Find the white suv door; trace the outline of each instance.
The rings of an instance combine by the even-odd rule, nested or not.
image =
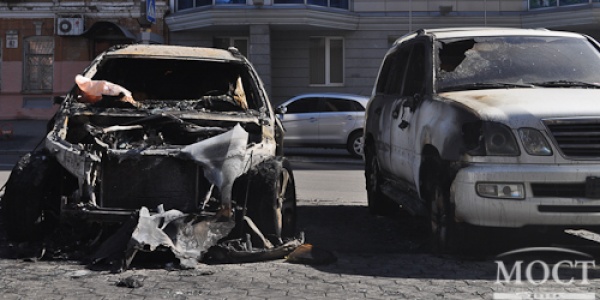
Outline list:
[[[415,142],[416,137],[420,128],[415,124],[410,124],[413,120],[413,116],[417,110],[417,106],[425,90],[426,76],[426,48],[424,44],[418,42],[411,45],[407,45],[407,49],[411,49],[410,54],[406,68],[404,80],[402,84],[402,90],[399,98],[394,101],[391,117],[390,139],[391,151],[390,161],[393,174],[409,183],[414,184],[414,174],[420,160],[420,156],[415,150],[421,147],[416,147]]]

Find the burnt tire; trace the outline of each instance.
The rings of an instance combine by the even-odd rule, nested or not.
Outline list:
[[[257,226],[264,236],[268,238],[273,244],[279,244],[283,241],[294,238],[296,233],[297,213],[296,193],[295,189],[294,178],[290,164],[288,160],[284,158],[280,158],[266,161],[257,166],[256,174],[251,178],[248,203],[247,208],[247,214]]]
[[[381,188],[382,178],[378,161],[374,153],[374,149],[370,148],[365,153],[365,174],[368,205],[369,213],[374,215],[385,216],[389,216],[394,214],[399,211],[399,205],[394,202],[382,193]]]
[[[362,131],[358,131],[353,133],[349,136],[347,143],[347,150],[352,156],[357,158],[362,157],[363,153],[363,145],[364,147],[363,139],[363,135]]]
[[[54,192],[56,188],[52,179],[58,177],[55,173],[59,168],[57,162],[53,159],[40,152],[33,152],[22,157],[13,169],[7,182],[5,192],[1,202],[2,210],[3,223],[8,239],[15,241],[30,241],[40,239],[42,234],[49,231],[56,222],[50,216],[50,211],[57,208],[52,198],[56,196]]]
[[[451,254],[457,252],[457,248],[459,241],[459,237],[458,233],[459,229],[459,224],[455,221],[454,214],[454,209],[449,200],[449,189],[442,183],[435,179],[433,182],[429,184],[429,190],[427,194],[430,207],[431,244],[432,248],[432,252],[440,254]]]

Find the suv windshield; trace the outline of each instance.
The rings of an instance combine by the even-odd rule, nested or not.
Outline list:
[[[440,40],[439,47],[439,56],[436,82],[438,92],[446,91],[491,88],[522,87],[547,86],[562,87],[597,87],[600,83],[600,62],[598,50],[585,39],[570,37],[519,36],[507,37],[472,37],[468,38]]]
[[[164,108],[168,107],[186,110],[204,109],[210,111],[242,111],[248,109],[256,109],[261,106],[252,78],[247,67],[242,63],[214,60],[164,59],[124,57],[104,59],[99,65],[97,71],[92,79],[97,80],[105,80],[121,86],[130,91],[134,100],[138,102],[143,108]],[[244,101],[244,105],[240,105],[239,101]]]

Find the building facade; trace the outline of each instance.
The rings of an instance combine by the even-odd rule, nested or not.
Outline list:
[[[153,23],[147,20],[145,6],[138,1],[117,0],[107,1],[12,0],[0,2],[0,120],[15,119],[49,119],[57,108],[53,101],[54,96],[63,95],[74,86],[74,76],[83,70],[96,55],[115,44],[144,42],[149,43],[164,43],[164,23],[162,17],[168,8],[166,2],[156,3],[155,13],[157,17]]]
[[[311,92],[342,92],[369,95],[383,56],[393,41],[407,32],[421,28],[469,26],[492,26],[534,28],[543,27],[551,29],[576,31],[600,38],[600,0],[175,0],[146,2],[121,0],[106,1],[11,0],[0,3],[0,92],[0,119],[29,118],[49,118],[56,107],[52,103],[52,97],[66,93],[73,86],[73,79],[98,53],[114,44],[142,42],[225,48],[235,45],[255,66],[268,89],[273,103],[277,104],[297,94]],[[148,14],[154,18],[153,22],[148,20]]]

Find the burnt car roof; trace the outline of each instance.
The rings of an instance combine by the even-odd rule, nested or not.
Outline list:
[[[168,45],[155,45],[135,44],[133,45],[122,45],[114,48],[107,52],[105,56],[134,56],[158,58],[171,59],[186,59],[213,60],[236,61],[245,61],[237,49],[231,48],[228,50],[212,48],[192,47]]]
[[[429,35],[439,39],[468,37],[485,36],[540,36],[575,37],[583,38],[581,34],[574,33],[570,32],[549,30],[543,28],[531,29],[514,28],[494,27],[458,27],[454,28],[422,29],[407,34],[397,39],[394,44],[396,45],[419,36]]]

